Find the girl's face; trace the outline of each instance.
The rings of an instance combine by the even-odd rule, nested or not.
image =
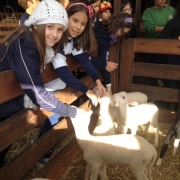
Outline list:
[[[33,9],[34,10],[40,2],[39,0],[33,0],[28,2],[31,3],[27,5],[30,6],[32,10]]]
[[[99,11],[99,7],[101,3],[101,0],[96,1],[95,3],[91,4],[94,10],[94,11],[96,15]]]
[[[165,6],[166,0],[154,0],[155,6],[155,7],[160,8],[164,6]]]
[[[130,5],[131,4],[127,4],[122,10],[122,12],[125,12],[130,15],[132,14],[132,9]]]
[[[56,43],[60,40],[65,29],[63,25],[59,24],[46,24],[45,33],[45,35],[46,45],[50,47],[53,47],[55,43]]]
[[[125,27],[124,30],[124,32],[122,32],[122,29],[118,29],[114,34],[114,35],[116,38],[120,37],[129,32],[130,28]]]
[[[68,26],[68,32],[69,36],[74,38],[80,35],[84,30],[88,21],[88,18],[85,12],[78,12],[69,17]]]
[[[109,19],[110,15],[111,17],[111,11],[108,9],[107,9],[101,13],[101,16],[102,20],[106,20]]]

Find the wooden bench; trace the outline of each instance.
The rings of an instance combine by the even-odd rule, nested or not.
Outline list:
[[[71,132],[73,132],[73,127],[69,118],[65,118],[62,120],[36,142],[28,145],[28,147],[11,161],[1,168],[0,169],[0,179],[9,180],[18,180],[22,178],[25,174],[35,166],[38,160],[42,158],[45,153],[51,148],[62,141],[63,138],[67,136]],[[26,109],[5,121],[0,123],[0,151],[4,150],[7,147],[13,143],[17,142],[22,136],[30,131],[52,114],[53,113],[43,110],[38,110]],[[74,137],[69,143],[60,150],[50,162],[35,175],[37,177],[42,177],[47,178],[53,180],[57,180],[59,176],[63,173],[66,168],[81,151]],[[0,104],[1,104],[20,95],[24,93],[11,70],[8,70],[0,73]],[[64,90],[55,93],[56,97],[63,102],[68,104],[75,103],[76,106],[79,106],[79,102],[86,102],[80,107],[86,110],[92,109],[92,106],[90,100],[86,101],[87,99],[83,97],[81,92],[77,92],[67,86]],[[46,68],[43,76],[44,84],[58,77],[50,63]],[[73,71],[81,66],[74,60],[72,56],[68,56],[67,59],[68,66],[70,71]],[[80,80],[83,81],[89,88],[93,88],[95,84],[89,76],[87,76]],[[110,53],[113,60],[116,61],[117,56],[116,51],[118,46],[111,46]],[[96,121],[93,120],[90,129],[94,128]],[[114,72],[111,76],[116,76]],[[95,51],[93,55],[98,54]],[[116,86],[112,88],[116,89]]]
[[[13,15],[13,13],[8,13],[0,12],[0,21],[2,21],[7,17],[9,17]],[[15,12],[14,14],[18,21],[20,19],[23,14],[22,12]]]
[[[6,37],[8,35],[18,27],[19,27],[19,23],[14,23],[4,22],[0,22],[0,45],[4,37]]]

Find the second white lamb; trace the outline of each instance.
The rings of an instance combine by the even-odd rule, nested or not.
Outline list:
[[[154,127],[155,133],[155,137],[154,146],[156,147],[158,146],[159,132],[159,127],[158,118],[159,112],[158,108],[155,104],[149,103],[141,104],[137,106],[135,106],[129,107],[128,102],[129,104],[129,100],[126,92],[122,91],[122,92],[115,94],[113,94],[112,99],[116,102],[118,103],[120,113],[120,117],[119,120],[123,127],[123,133],[127,133],[127,129],[130,128],[131,130],[131,134],[136,134],[137,129],[139,125],[142,125],[147,123],[150,122],[150,124]]]

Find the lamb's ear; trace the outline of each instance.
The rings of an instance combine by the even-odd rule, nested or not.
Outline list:
[[[111,99],[110,104],[112,106],[118,106],[118,103]]]
[[[133,100],[128,100],[128,104],[133,106],[137,106],[138,104],[139,103]]]

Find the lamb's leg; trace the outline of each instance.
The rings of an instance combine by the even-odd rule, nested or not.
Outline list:
[[[151,177],[152,171],[152,167],[154,163],[153,161],[151,162],[150,163],[147,167],[148,170],[147,175],[149,179],[150,180],[152,180],[152,175]]]
[[[164,144],[161,149],[160,156],[156,164],[156,166],[161,166],[162,162],[162,160],[168,148],[168,146],[171,140],[175,134],[175,132],[173,128],[170,128],[166,136]]]
[[[172,155],[173,157],[175,155],[179,144],[180,139],[175,139],[174,144]]]
[[[88,180],[91,172],[90,169],[90,165],[87,163],[85,170],[85,175],[84,180]]]
[[[102,166],[100,168],[99,172],[100,180],[107,180],[106,169],[106,164],[102,164]]]
[[[144,168],[140,167],[142,168],[139,168],[135,167],[137,168],[131,167],[130,168],[130,169],[132,173],[136,178],[138,180],[149,180],[145,173]]]
[[[132,135],[136,135],[137,129],[137,127],[131,127],[131,133]]]
[[[159,127],[158,125],[155,129],[154,127],[155,134],[155,138],[154,147],[157,148],[159,143]]]
[[[144,132],[147,132],[145,133],[149,132],[151,126],[149,121],[148,123],[146,123]]]
[[[126,134],[128,129],[127,126],[123,126],[122,124],[122,127],[120,131],[123,133],[121,134]]]
[[[90,176],[90,180],[97,180],[99,171],[102,164],[96,163],[92,163],[94,164],[90,164],[90,169],[91,173]]]

